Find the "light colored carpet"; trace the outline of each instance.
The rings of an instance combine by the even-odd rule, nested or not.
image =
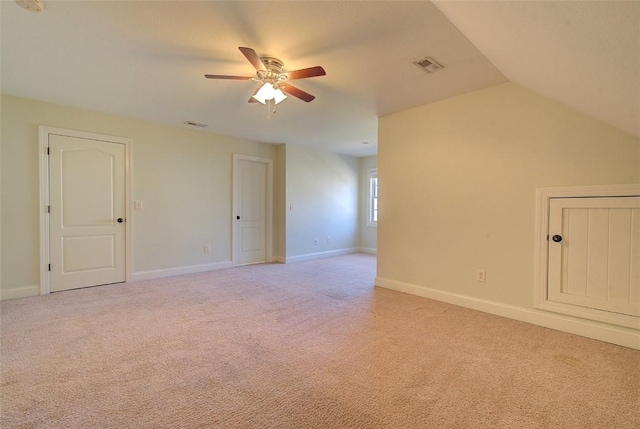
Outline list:
[[[640,428],[640,352],[633,350],[384,289],[374,288],[375,256],[358,254],[309,262],[252,266],[186,276],[79,290],[1,302],[1,428],[569,428]]]

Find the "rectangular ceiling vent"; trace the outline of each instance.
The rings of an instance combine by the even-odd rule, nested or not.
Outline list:
[[[437,62],[431,57],[425,57],[424,59],[420,60],[414,62],[414,64],[428,73],[433,73],[444,68],[442,65]]]
[[[190,121],[185,121],[184,124],[192,126],[200,127],[203,128],[208,126],[205,124],[198,123]]]

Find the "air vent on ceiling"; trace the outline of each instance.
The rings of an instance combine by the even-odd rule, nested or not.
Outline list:
[[[202,124],[190,121],[185,121],[184,124],[192,126],[200,127],[203,128],[208,126],[206,124]]]
[[[428,73],[433,73],[444,68],[442,65],[437,62],[431,57],[425,57],[424,59],[414,62],[414,64]]]

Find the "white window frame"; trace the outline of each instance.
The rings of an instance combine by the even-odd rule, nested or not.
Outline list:
[[[368,210],[367,225],[371,227],[377,227],[377,220],[378,219],[374,220],[374,212],[378,212],[378,207],[374,207],[374,200],[377,200],[379,197],[378,178],[377,173],[377,168],[372,168],[368,170],[367,180],[369,192],[368,199]],[[371,184],[374,178],[376,179],[376,183],[375,187]]]

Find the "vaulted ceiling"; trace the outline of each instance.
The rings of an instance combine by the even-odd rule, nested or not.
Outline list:
[[[184,127],[185,120],[207,124],[203,131],[265,142],[299,144],[357,156],[376,153],[377,117],[508,81],[512,81],[640,137],[640,2],[514,1],[431,2],[427,1],[313,1],[309,2],[247,1],[46,1],[43,13],[32,13],[21,8],[13,1],[0,1],[1,47],[0,81],[1,93]],[[280,58],[288,71],[321,64],[328,75],[294,82],[297,87],[318,97],[309,104],[290,96],[267,119],[267,107],[247,101],[258,85],[253,81],[206,80],[204,74],[254,75],[255,70],[237,48],[241,46],[252,47],[258,54]],[[412,63],[430,55],[446,68],[429,75]]]

